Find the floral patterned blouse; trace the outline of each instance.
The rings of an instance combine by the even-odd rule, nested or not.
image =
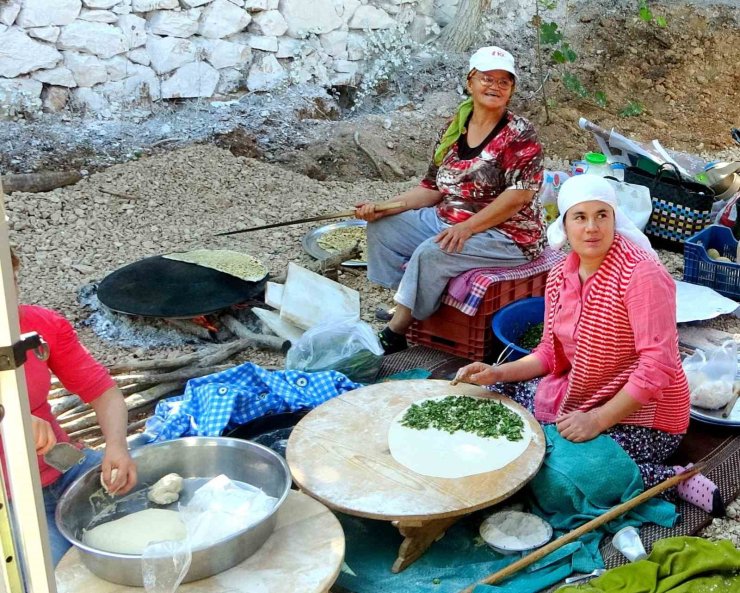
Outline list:
[[[543,151],[532,124],[525,119],[507,111],[499,124],[477,148],[468,148],[466,134],[462,135],[450,149],[439,167],[431,163],[421,186],[442,192],[442,201],[436,206],[438,216],[445,222],[453,224],[463,221],[492,202],[506,189],[539,191],[543,176]],[[542,209],[536,197],[509,219],[495,227],[515,242],[531,260],[541,255],[545,242],[545,226]],[[440,139],[447,128],[447,124],[439,135]]]

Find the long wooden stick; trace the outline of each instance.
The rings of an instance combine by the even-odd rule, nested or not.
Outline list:
[[[478,584],[492,584],[510,576],[563,546],[577,539],[581,536],[620,516],[658,494],[682,482],[703,470],[703,463],[694,466],[685,472],[672,477],[633,498],[612,508],[605,513],[530,554],[463,590],[461,593],[471,593]]]

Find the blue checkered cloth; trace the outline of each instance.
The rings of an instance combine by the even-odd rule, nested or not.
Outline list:
[[[158,442],[186,436],[219,436],[224,429],[243,424],[267,414],[311,409],[332,398],[362,386],[337,371],[308,372],[290,370],[270,372],[252,363],[246,363],[222,372],[189,380],[183,395],[160,401],[156,406],[154,416],[147,421],[145,431],[151,442]]]

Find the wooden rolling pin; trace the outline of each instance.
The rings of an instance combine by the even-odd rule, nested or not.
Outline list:
[[[670,488],[675,486],[703,470],[703,464],[698,464],[686,471],[670,478],[629,500],[614,507],[605,513],[530,554],[502,569],[486,577],[477,583],[465,589],[460,593],[471,593],[478,584],[493,584],[510,576],[563,546],[577,539],[581,536],[620,516],[658,494]]]

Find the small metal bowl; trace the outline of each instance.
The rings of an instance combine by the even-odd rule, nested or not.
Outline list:
[[[499,553],[504,555],[508,555],[533,550],[545,545],[552,538],[553,532],[552,526],[544,520],[536,515],[514,510],[506,510],[491,514],[481,525],[479,531],[480,535],[490,548]],[[522,547],[516,547],[508,545],[502,542],[498,542],[487,537],[487,530],[486,528],[489,523],[497,523],[502,516],[509,514],[527,516],[530,520],[534,519],[545,527],[546,533],[542,540]]]
[[[235,566],[256,552],[273,532],[277,518],[277,511],[287,497],[291,486],[291,477],[285,461],[268,448],[243,440],[220,437],[188,437],[133,449],[131,455],[137,464],[138,480],[137,491],[144,491],[164,475],[174,472],[185,478],[186,483],[209,479],[224,474],[233,480],[253,485],[278,500],[272,512],[256,524],[208,546],[192,550],[191,566],[183,582],[188,582],[206,578]],[[71,485],[60,498],[55,515],[56,524],[63,535],[80,551],[83,562],[92,573],[105,580],[129,586],[143,586],[141,555],[120,554],[104,551],[88,546],[81,541],[83,529],[88,528],[94,517],[94,510],[89,498],[101,490],[99,466],[88,471]],[[117,510],[117,516],[142,510],[150,506],[144,495],[132,497],[128,494]],[[183,491],[182,503],[194,493]]]

